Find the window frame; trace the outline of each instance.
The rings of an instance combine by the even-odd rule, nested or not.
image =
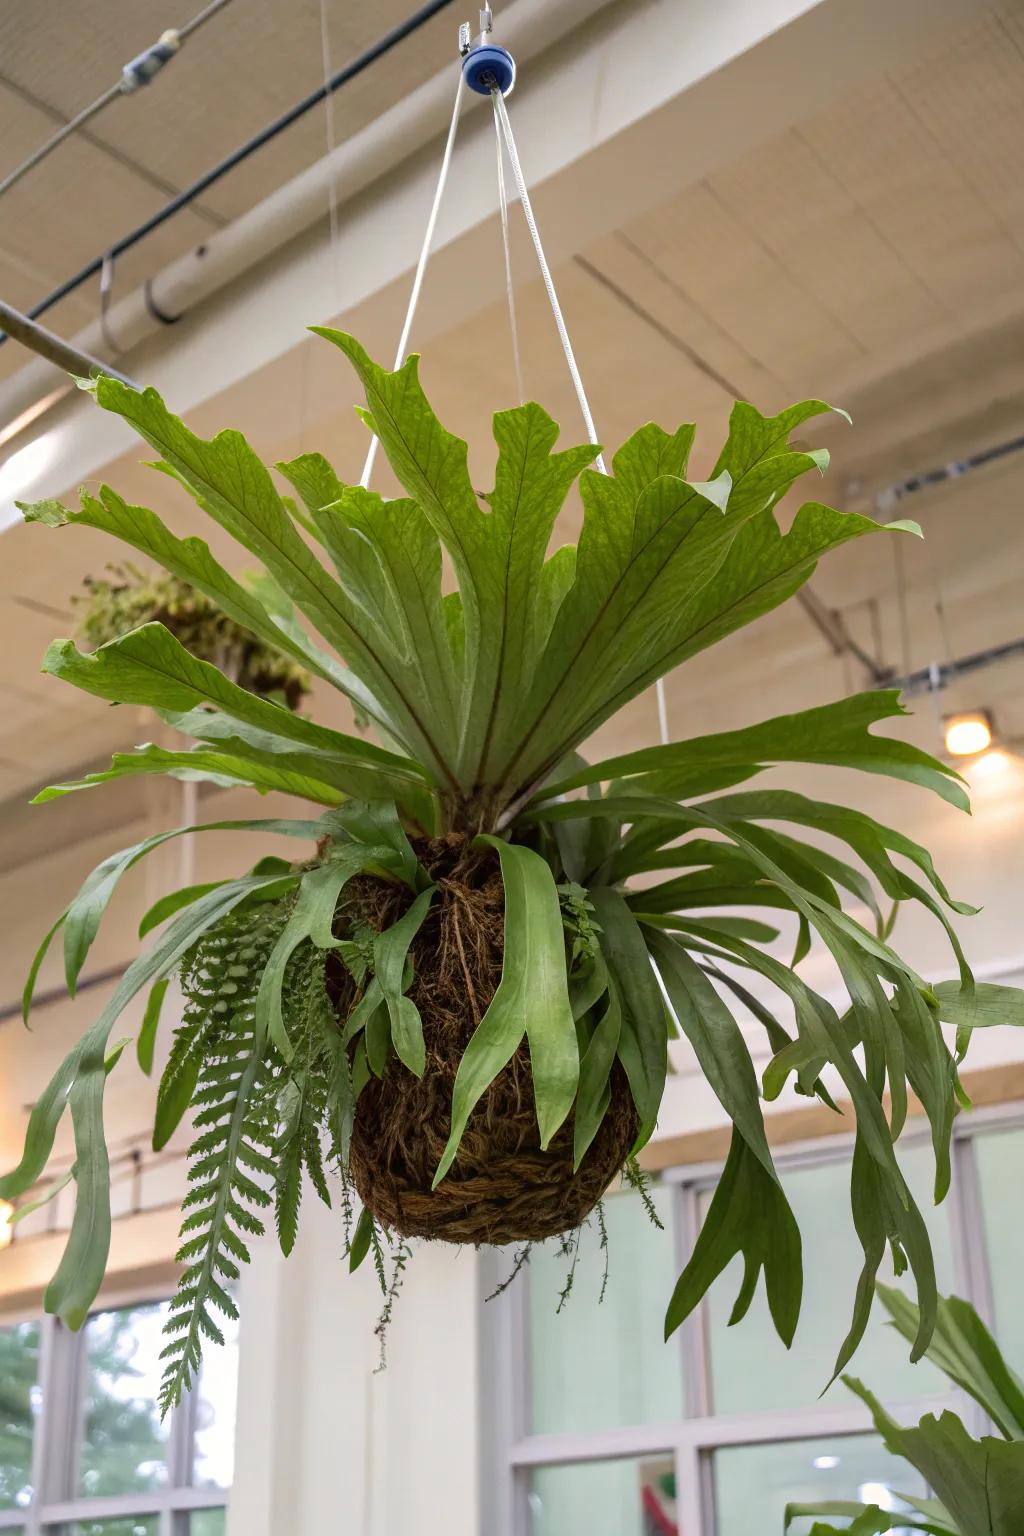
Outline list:
[[[201,1487],[192,1484],[198,1398],[194,1389],[170,1415],[166,1455],[168,1482],[163,1488],[115,1495],[88,1496],[74,1493],[82,1444],[86,1342],[85,1326],[76,1334],[53,1316],[28,1314],[20,1320],[38,1322],[40,1337],[38,1386],[41,1392],[40,1405],[34,1419],[31,1463],[32,1501],[27,1507],[0,1511],[0,1535],[13,1530],[28,1536],[55,1536],[78,1522],[158,1517],[158,1536],[188,1536],[188,1516],[197,1511],[228,1508],[232,1488]],[[147,1292],[132,1299],[122,1294],[95,1307],[90,1317],[99,1313],[160,1304],[169,1299],[165,1287],[157,1293]],[[0,1319],[0,1326],[9,1326],[15,1319]]]
[[[712,1462],[716,1451],[730,1447],[875,1433],[869,1410],[858,1402],[732,1414],[712,1412],[709,1314],[703,1302],[679,1329],[683,1410],[679,1420],[582,1432],[529,1433],[530,1359],[527,1285],[518,1281],[482,1308],[480,1363],[482,1486],[496,1491],[493,1536],[530,1536],[529,1487],[533,1468],[661,1456],[673,1458],[677,1482],[679,1526],[685,1536],[717,1536]],[[953,1177],[945,1208],[949,1213],[956,1293],[970,1301],[990,1328],[994,1322],[993,1290],[975,1146],[981,1136],[1024,1127],[1024,1103],[979,1108],[957,1118],[953,1140]],[[722,1160],[667,1169],[659,1177],[673,1190],[677,1264],[682,1270],[699,1232],[701,1196],[714,1187],[724,1164]],[[990,1432],[984,1412],[967,1395],[952,1387],[948,1393],[886,1403],[896,1420],[913,1425],[925,1412],[957,1411],[973,1435]],[[798,1142],[772,1150],[779,1171],[851,1159],[854,1137],[845,1134]],[[506,1277],[507,1256],[487,1250],[481,1257],[483,1297]],[[900,1145],[930,1143],[928,1124],[911,1122]]]

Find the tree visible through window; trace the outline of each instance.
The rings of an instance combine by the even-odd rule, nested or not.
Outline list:
[[[40,1330],[36,1323],[26,1323],[15,1327],[0,1330],[0,1509],[8,1510],[26,1507],[32,1499],[31,1476],[34,1422],[38,1396]]]
[[[237,1337],[231,1335],[224,1346],[210,1351],[194,1393],[162,1422],[158,1402],[166,1301],[95,1312],[78,1335],[69,1334],[53,1318],[0,1328],[0,1536],[22,1536],[16,1513],[24,1510],[32,1528],[63,1536],[161,1536],[163,1511],[175,1514],[175,1531],[194,1536],[224,1536],[227,1497],[232,1477],[237,1376]],[[97,1507],[96,1500],[123,1499],[128,1510],[114,1517]],[[35,1465],[42,1465],[40,1507],[32,1476]],[[48,1509],[62,1506],[56,1523]]]

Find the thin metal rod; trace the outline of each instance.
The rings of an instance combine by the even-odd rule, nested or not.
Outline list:
[[[94,101],[65,123],[0,182],[1,197],[61,145],[65,140],[101,113],[118,98],[128,93],[123,76]],[[179,29],[175,29],[179,46],[232,0],[211,0],[211,4]]]
[[[451,121],[435,193],[426,228],[403,325],[395,357],[394,367],[396,372],[405,361],[414,317],[418,304],[455,145],[461,107],[463,82],[460,70]],[[362,487],[367,489],[371,477],[380,439],[374,434],[371,440],[360,481]]]
[[[504,170],[504,149],[500,118],[496,105],[501,93],[496,90],[492,92],[497,154],[497,177],[506,280],[506,288],[513,357],[519,404],[526,402],[521,361],[516,305],[513,280],[510,232],[507,193]]]
[[[37,318],[84,284],[101,269],[106,255],[117,257],[138,243],[181,209],[191,203],[212,185],[321,102],[326,96],[348,83],[452,3],[452,0],[431,0],[347,64],[333,74],[327,83],[318,87],[219,162],[150,217],[85,265],[27,312],[31,319]],[[7,339],[0,334],[0,346]]]
[[[57,366],[76,376],[87,378],[96,371],[137,389],[135,381],[108,364],[78,349],[8,304],[0,301],[0,325],[8,336]]]
[[[600,444],[549,266],[544,251],[518,154],[515,140],[504,99],[498,91],[495,95],[495,109],[498,115],[521,203],[535,251],[589,440],[595,447]],[[607,473],[602,453],[598,452],[594,462],[601,473]]]

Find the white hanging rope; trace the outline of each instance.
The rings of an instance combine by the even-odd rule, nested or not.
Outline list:
[[[524,213],[534,246],[558,332],[590,442],[597,445],[598,437],[553,280],[544,252],[525,181],[504,99],[500,91],[492,91],[496,124],[504,137]],[[499,140],[498,177],[506,266],[506,279],[517,376],[521,400],[523,396],[511,269],[508,224],[501,145]],[[664,681],[659,677],[655,686],[661,745],[668,745],[671,741]],[[595,464],[602,473],[608,473],[602,455],[598,454]]]
[[[463,84],[460,72],[452,116],[435,195],[428,220],[393,368],[397,371],[405,361],[414,317],[418,304],[443,196],[452,159],[461,109]],[[369,486],[380,438],[373,434],[359,484],[365,489]]]
[[[500,118],[497,105],[501,93],[496,90],[492,94],[497,156],[497,177],[506,279],[506,289],[514,364],[519,403],[525,403],[525,393],[521,363],[517,317],[512,270],[511,248],[507,193],[504,170],[504,149]]]
[[[582,380],[572,347],[550,269],[547,262],[526,184],[505,102],[499,91],[493,93],[496,114],[500,123],[518,192],[535,251],[570,374],[575,390],[589,441],[596,446],[599,441]],[[594,461],[601,473],[608,473],[602,456],[599,452]]]

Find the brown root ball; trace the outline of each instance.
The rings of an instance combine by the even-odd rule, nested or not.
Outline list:
[[[416,975],[410,993],[422,1016],[427,1066],[419,1079],[392,1054],[382,1078],[371,1077],[357,1100],[350,1149],[350,1169],[360,1200],[382,1225],[405,1236],[437,1238],[454,1243],[498,1245],[539,1240],[576,1228],[595,1206],[625,1162],[639,1125],[624,1073],[614,1066],[610,1106],[577,1174],[573,1172],[573,1116],[541,1151],[526,1040],[488,1089],[471,1116],[453,1166],[435,1192],[430,1186],[448,1139],[453,1086],[461,1057],[500,980],[503,949],[504,894],[497,854],[472,848],[465,838],[455,836],[418,845],[417,852],[439,890],[411,950]],[[349,886],[349,899],[377,931],[393,923],[409,903],[409,892],[365,876]]]

